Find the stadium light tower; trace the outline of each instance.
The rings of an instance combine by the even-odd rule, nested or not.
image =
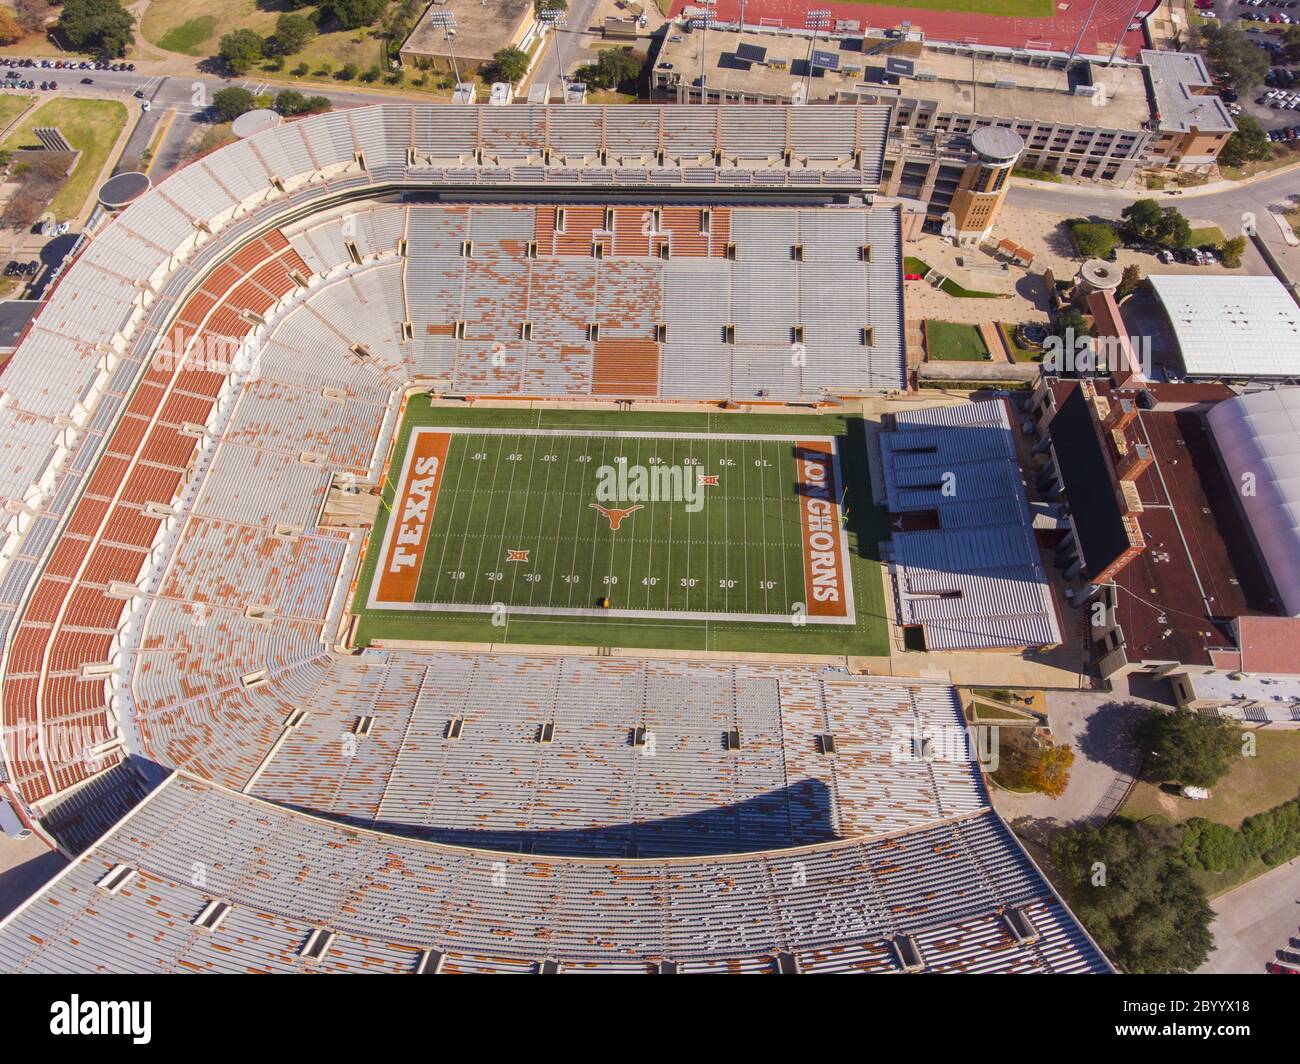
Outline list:
[[[806,27],[813,30],[813,35],[810,46],[807,69],[805,75],[805,86],[804,97],[805,102],[809,99],[811,75],[813,67],[813,61],[816,54],[816,45],[819,31],[829,27],[831,13],[829,9],[812,9],[806,13]]]
[[[444,29],[450,58],[452,63],[454,76],[457,84],[461,83],[452,45],[456,32],[456,18],[453,12],[433,12],[430,17],[430,24]]]
[[[567,102],[567,82],[562,55],[560,30],[567,28],[567,18],[564,10],[552,8],[542,8],[539,17],[543,24],[549,26],[554,33],[557,65],[557,75],[561,88],[561,102]]]
[[[706,77],[707,29],[716,22],[716,6],[717,0],[698,0],[703,6],[701,10],[691,16],[690,22],[693,28],[702,29],[701,44],[701,69],[700,82],[701,104],[707,103],[707,96],[705,88]]]

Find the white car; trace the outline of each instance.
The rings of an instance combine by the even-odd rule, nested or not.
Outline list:
[[[148,112],[147,111],[151,110],[151,101],[145,100],[141,103],[142,111]]]
[[[1207,788],[1190,785],[1182,786],[1181,795],[1185,798],[1193,800],[1207,800],[1211,797],[1211,793]]]

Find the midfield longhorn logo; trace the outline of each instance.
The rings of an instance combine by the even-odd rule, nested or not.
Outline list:
[[[611,531],[618,531],[623,520],[635,512],[644,508],[639,504],[626,509],[612,508],[607,508],[598,503],[590,503],[590,507],[597,510],[608,519]]]

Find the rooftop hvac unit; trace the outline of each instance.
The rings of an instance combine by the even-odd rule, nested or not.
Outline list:
[[[905,972],[913,972],[921,970],[924,966],[924,959],[913,936],[909,935],[901,935],[894,939],[892,943],[898,963]]]
[[[1081,84],[1074,87],[1074,95],[1083,96],[1096,96],[1100,90],[1100,85]]]
[[[995,82],[994,88],[999,89],[1014,89],[1017,83],[1013,80],[999,80]]]
[[[1010,908],[1004,914],[1004,918],[1011,933],[1019,943],[1030,944],[1037,941],[1040,936],[1038,930],[1030,917],[1022,908]]]

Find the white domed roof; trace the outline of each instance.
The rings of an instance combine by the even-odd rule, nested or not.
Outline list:
[[[1240,496],[1244,510],[1287,613],[1300,617],[1300,388],[1293,387],[1253,393],[1219,403],[1209,411],[1208,420],[1223,461]]]

